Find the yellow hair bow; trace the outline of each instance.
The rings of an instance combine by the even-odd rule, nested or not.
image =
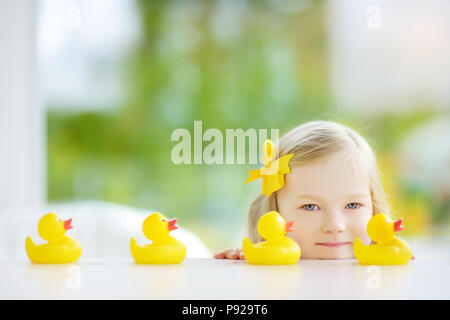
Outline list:
[[[289,162],[294,154],[290,154],[283,156],[275,161],[276,154],[276,150],[271,140],[266,140],[263,146],[263,154],[262,159],[265,167],[260,169],[254,170],[249,170],[249,178],[243,183],[251,182],[260,178],[262,178],[262,194],[266,196],[270,196],[274,192],[280,189],[284,186],[284,175],[290,173]]]

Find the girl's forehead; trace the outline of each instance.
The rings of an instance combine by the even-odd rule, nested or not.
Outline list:
[[[351,155],[346,153],[343,153],[324,160],[313,162],[291,168],[291,173],[286,176],[286,189],[298,193],[315,193],[320,194],[335,193],[366,193],[370,194],[370,188],[368,176],[368,171],[367,167],[360,158]]]

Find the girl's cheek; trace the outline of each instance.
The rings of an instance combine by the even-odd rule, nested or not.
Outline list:
[[[310,236],[304,233],[299,230],[295,231],[295,230],[292,232],[287,234],[289,237],[299,244],[299,245],[302,249],[303,250],[309,246],[311,238]]]
[[[297,214],[294,220],[294,230],[290,236],[300,244],[306,244],[314,241],[315,236],[320,230],[320,224],[317,220],[319,219],[311,219],[300,214]]]

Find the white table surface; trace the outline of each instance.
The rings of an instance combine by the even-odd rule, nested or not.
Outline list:
[[[75,264],[57,265],[39,265],[24,261],[0,260],[0,299],[450,299],[450,258],[440,259],[417,259],[405,266],[393,266],[371,267],[359,265],[355,260],[313,260],[301,259],[296,265],[284,266],[264,266],[248,265],[246,261],[240,261],[205,259],[187,259],[177,265],[136,265],[130,261],[103,262],[99,261],[81,261]]]

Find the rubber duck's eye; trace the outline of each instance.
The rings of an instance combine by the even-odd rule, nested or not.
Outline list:
[[[161,221],[164,222],[166,221],[162,218]]]

